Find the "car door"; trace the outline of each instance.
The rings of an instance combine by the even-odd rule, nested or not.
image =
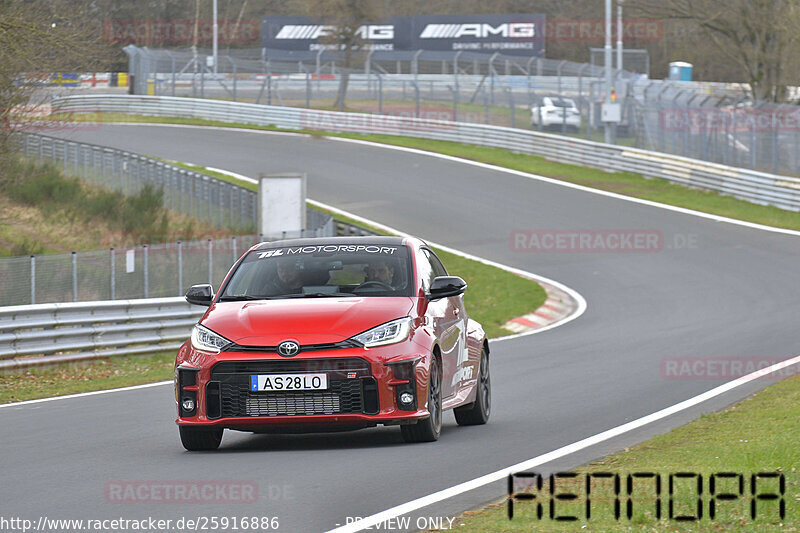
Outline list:
[[[464,372],[462,368],[469,364],[467,360],[466,328],[467,318],[462,295],[440,299],[432,303],[436,306],[438,323],[437,334],[440,340],[440,348],[442,353],[443,371],[444,379],[442,385],[443,397],[450,397],[458,391]],[[448,275],[442,263],[432,250],[426,248],[422,248],[426,263],[430,265],[431,271],[431,280],[436,277]]]

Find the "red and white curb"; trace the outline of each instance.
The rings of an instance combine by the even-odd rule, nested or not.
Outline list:
[[[514,333],[524,333],[540,329],[562,320],[572,314],[578,306],[576,301],[566,292],[556,287],[545,282],[539,281],[539,283],[546,292],[547,297],[544,303],[535,312],[512,319],[503,325],[502,327]]]

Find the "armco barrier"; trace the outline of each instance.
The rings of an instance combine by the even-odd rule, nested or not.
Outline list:
[[[516,152],[539,155],[555,161],[582,165],[609,171],[632,171],[649,178],[659,178],[693,187],[711,190],[757,203],[795,211],[800,210],[800,179],[754,171],[661,153],[594,142],[525,130],[475,124],[358,113],[347,113],[186,98],[115,95],[56,97],[52,102],[52,111],[75,112],[95,111],[193,118],[261,125],[271,125],[288,129],[304,129],[408,136],[509,149]]]
[[[188,304],[183,298],[149,299],[14,306],[0,308],[0,372],[56,363],[83,361],[117,355],[145,354],[176,350],[189,336],[193,326],[205,311],[205,307]]]

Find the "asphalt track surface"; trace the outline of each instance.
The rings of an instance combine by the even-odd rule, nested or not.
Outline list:
[[[3,516],[66,518],[241,516],[278,516],[281,531],[324,531],[346,522],[347,517],[366,516],[555,449],[677,403],[730,380],[705,378],[669,379],[661,372],[667,358],[753,358],[778,362],[798,354],[797,318],[800,314],[800,238],[701,218],[433,157],[317,138],[156,126],[104,126],[96,130],[64,133],[64,137],[224,169],[253,177],[260,173],[307,172],[309,197],[456,249],[553,278],[580,292],[589,304],[584,316],[545,333],[492,343],[493,412],[489,425],[460,429],[448,414],[439,443],[403,445],[398,428],[378,428],[343,434],[272,436],[227,432],[218,453],[186,453],[179,443],[171,386],[164,386],[0,409],[2,440],[0,498]],[[253,481],[259,485],[258,502],[244,504],[109,504],[104,489],[110,481],[165,481]],[[510,247],[510,233],[517,230],[645,230],[662,232],[665,248],[653,253],[522,253]],[[642,440],[747,396],[770,381],[758,380],[693,408],[541,467],[540,473],[569,468]],[[498,482],[412,514],[412,527],[418,517],[453,517],[460,511],[503,496],[506,484]]]

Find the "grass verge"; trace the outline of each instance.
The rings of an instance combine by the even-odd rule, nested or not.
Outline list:
[[[575,470],[576,480],[558,479],[556,485],[558,493],[573,493],[579,496],[574,501],[558,500],[555,514],[577,516],[579,520],[568,522],[549,519],[549,485],[546,480],[542,490],[534,493],[543,504],[543,518],[536,517],[536,501],[515,501],[513,521],[508,519],[506,500],[485,509],[467,513],[457,520],[460,532],[522,532],[601,531],[605,532],[662,531],[800,532],[800,456],[797,452],[797,440],[800,430],[800,376],[794,376],[769,386],[751,397],[720,412],[702,416],[693,422],[618,453]],[[751,516],[751,505],[754,500],[751,476],[763,472],[777,472],[785,476],[785,516],[780,518],[778,500],[756,500],[756,519]],[[585,476],[602,472],[617,474],[621,477],[620,520],[614,518],[614,492],[611,482],[592,478],[591,517],[586,519]],[[634,473],[655,473],[661,476],[661,519],[656,518],[654,479],[637,478],[633,483],[632,519],[626,517],[626,475]],[[702,504],[702,519],[692,521],[669,520],[669,475],[679,472],[702,475],[702,495],[696,492],[697,478],[674,479],[673,516],[697,516],[698,498]],[[715,518],[710,518],[710,475],[722,472],[743,475],[742,495],[739,497],[738,478],[716,478],[715,494],[730,493],[738,495],[732,500],[715,499]],[[758,478],[755,494],[779,493],[779,479]],[[515,492],[523,492],[521,480],[515,482]]]
[[[78,364],[66,364],[55,367],[31,369],[23,373],[0,374],[0,403],[13,402],[130,386],[172,379],[175,356],[175,352],[165,352],[156,355],[146,356],[115,357]]]
[[[262,126],[189,118],[157,117],[116,113],[101,113],[88,115],[86,120],[97,120],[108,122],[162,123],[215,126],[272,131],[287,131],[318,136],[332,136],[359,139],[439,153],[491,164],[629,196],[747,221],[783,228],[800,230],[800,214],[775,207],[758,205],[714,192],[694,189],[662,180],[644,178],[639,174],[628,172],[608,172],[581,166],[554,162],[539,156],[515,153],[509,150],[448,142],[387,135],[367,135],[311,130],[282,130],[273,126]],[[81,115],[73,115],[72,120],[78,119]]]
[[[0,175],[0,257],[84,251],[117,246],[160,243],[169,240],[190,240],[194,237],[205,235],[215,228],[208,223],[163,208],[161,190],[147,185],[135,194],[128,195],[97,185],[93,186],[77,178],[64,175],[62,170],[50,164],[39,164],[12,159]]]

